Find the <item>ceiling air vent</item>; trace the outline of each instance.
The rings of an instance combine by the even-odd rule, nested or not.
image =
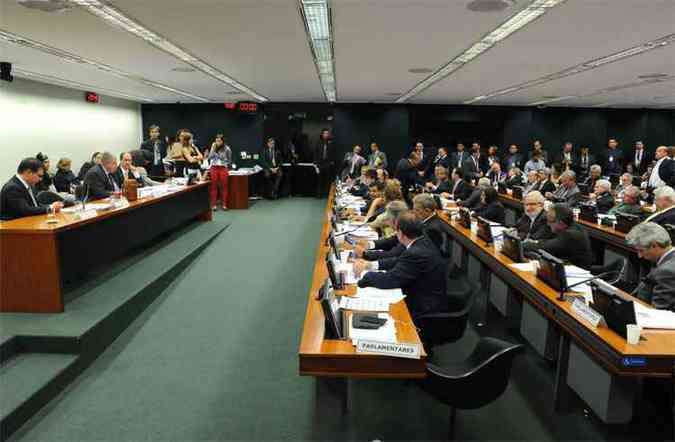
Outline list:
[[[511,7],[515,4],[515,0],[474,0],[468,3],[467,8],[468,9],[474,12],[499,12]]]
[[[17,0],[18,4],[27,8],[40,10],[40,11],[53,13],[54,12],[62,12],[66,10],[70,9],[69,1],[63,0]]]

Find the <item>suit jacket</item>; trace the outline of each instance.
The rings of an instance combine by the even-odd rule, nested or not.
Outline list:
[[[49,207],[37,204],[37,200],[34,202],[30,195],[29,191],[17,177],[13,176],[2,188],[0,192],[0,219],[5,221],[28,216],[46,214]],[[33,196],[36,197],[35,191]]]
[[[333,141],[331,138],[324,143],[320,138],[316,144],[313,153],[314,153],[313,160],[314,163],[319,166],[328,166],[335,163],[335,151]],[[325,155],[323,154],[325,149]]]
[[[438,184],[437,185],[436,189],[430,192],[436,194],[447,193],[451,193],[452,189],[451,184],[449,180],[445,180],[445,181]]]
[[[497,201],[495,201],[487,205],[481,205],[475,209],[474,214],[492,222],[498,223],[503,225],[505,222],[505,210],[502,204]]]
[[[653,222],[662,225],[670,224],[671,225],[675,225],[675,206],[671,207],[663,210],[652,215],[645,220],[645,222]]]
[[[668,186],[675,187],[675,160],[669,159],[665,159],[659,168],[659,175],[660,179],[664,181]]]
[[[459,180],[459,182],[455,183],[451,186],[453,190],[451,192],[456,200],[465,200],[470,197],[473,192],[473,186],[472,186],[464,180]]]
[[[543,194],[541,195],[545,195],[548,191],[552,193],[556,191],[556,188],[554,183],[549,180],[544,181],[546,182],[540,182],[537,187],[537,190]]]
[[[413,317],[419,314],[445,312],[448,308],[448,299],[446,291],[446,260],[442,258],[438,250],[427,237],[423,236],[414,241],[398,258],[392,268],[384,272],[366,272],[358,283],[358,287],[374,287],[382,289],[401,288],[406,297],[405,301]]]
[[[566,170],[566,167],[564,165],[565,158],[564,154],[564,150],[563,152],[559,152],[555,157],[554,162],[560,164],[562,168],[562,172]],[[577,165],[578,161],[577,155],[573,152],[571,152],[570,155],[570,170],[576,170]]]
[[[525,164],[523,156],[519,153],[514,154],[510,154],[505,157],[504,162],[504,169],[508,171],[513,167],[516,167],[523,171],[524,164]]]
[[[574,222],[568,229],[555,235],[550,239],[538,241],[525,241],[524,246],[526,250],[536,250],[540,249],[548,252],[558,258],[570,262],[576,266],[588,269],[593,264],[594,260],[593,254],[588,236],[584,230]]]
[[[544,162],[545,164],[550,165],[549,159],[550,157],[547,150],[546,149],[542,149],[541,152],[541,158]],[[530,152],[530,154],[529,158],[531,159],[533,158],[534,150],[533,148]]]
[[[618,175],[622,173],[623,169],[624,160],[624,156],[622,151],[618,149],[612,151],[608,149],[604,154],[602,167],[604,175]]]
[[[643,301],[651,303],[655,308],[659,309],[675,311],[675,252],[671,252],[654,268],[649,273],[643,280],[638,287],[636,291],[637,297]]]
[[[65,171],[60,170],[54,175],[53,182],[57,192],[61,192],[70,193],[70,188],[71,184],[78,184],[79,181],[72,171],[63,172]]]
[[[596,198],[596,206],[599,214],[605,214],[613,208],[615,203],[614,198],[610,192],[606,192]]]
[[[466,151],[458,152],[456,151],[449,154],[450,159],[449,160],[449,168],[453,169],[459,167],[464,168],[464,162],[470,154]]]
[[[546,217],[546,213],[543,209],[537,216],[533,223],[525,213],[517,222],[515,228],[517,229],[518,235],[522,240],[529,239],[536,240],[534,241],[553,238],[553,234],[548,225]]]
[[[368,166],[375,168],[377,164],[375,164],[378,159],[382,162],[382,168],[386,170],[388,168],[388,164],[387,157],[385,153],[381,151],[376,151],[378,152],[372,153],[368,156]]]
[[[280,168],[283,162],[283,156],[281,151],[274,146],[274,153],[267,147],[265,147],[260,155],[260,159],[261,167],[266,171],[272,168]],[[274,164],[272,163],[274,158]]]
[[[486,175],[493,185],[498,182],[503,182],[506,180],[507,176],[505,172],[500,172],[497,177],[496,175],[491,169]]]
[[[473,188],[472,192],[469,197],[462,201],[462,206],[471,209],[476,209],[481,204],[480,200],[483,189],[477,186]]]
[[[473,179],[477,179],[480,177],[480,173],[486,174],[489,168],[488,162],[486,156],[481,154],[477,161],[477,162],[473,159],[471,154],[464,162],[463,165],[464,172],[466,176],[469,176]],[[476,162],[478,165],[478,167],[476,167]]]
[[[561,186],[555,191],[554,195],[554,199],[558,202],[566,204],[570,207],[576,207],[580,203],[582,199],[582,195],[578,187],[579,186],[574,185],[571,189],[567,189],[563,186]]]
[[[155,140],[147,139],[140,144],[140,149],[146,151],[150,153],[147,158],[154,164],[154,152]],[[168,145],[164,139],[160,138],[157,139],[159,154],[159,160],[158,164],[162,164],[162,159],[167,155]]]
[[[129,173],[129,179],[133,179],[137,182],[139,187],[141,187],[145,184],[143,178],[138,172],[134,173],[130,170]],[[125,180],[124,173],[122,169],[122,167],[118,167],[115,173],[115,175],[117,182],[119,182],[123,184]]]
[[[360,155],[357,156],[352,152],[347,152],[343,160],[343,169],[341,175],[343,178],[348,176],[353,178],[361,175],[361,169],[366,163],[366,159]],[[354,167],[354,171],[355,172],[351,173],[352,161],[355,161]],[[358,157],[354,160],[355,156]]]
[[[646,172],[648,168],[652,161],[652,157],[644,147],[642,150],[642,158],[638,166],[636,162],[636,150],[633,150],[627,160],[626,164],[632,164],[633,168],[633,174],[641,176]]]
[[[407,158],[403,158],[398,162],[394,176],[401,182],[402,191],[406,194],[409,188],[414,185],[419,183],[420,178],[418,173],[418,169],[414,167]]]
[[[100,199],[109,197],[114,190],[113,179],[121,191],[123,182],[120,179],[120,175],[116,173],[111,174],[109,180],[102,165],[98,164],[90,169],[85,176],[84,180],[84,184],[87,190],[84,192],[88,193],[88,199]]]
[[[596,160],[594,155],[589,153],[587,158],[587,162],[583,164],[583,159],[580,154],[577,159],[577,162],[575,171],[578,176],[582,176],[590,174],[590,167],[595,164],[596,164]]]

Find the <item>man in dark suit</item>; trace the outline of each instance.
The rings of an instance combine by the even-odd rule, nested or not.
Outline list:
[[[420,176],[426,176],[427,169],[431,163],[432,157],[425,152],[425,148],[422,142],[417,141],[412,151],[417,154],[418,158],[418,163],[417,167]]]
[[[610,176],[615,175],[620,175],[623,171],[624,157],[622,151],[618,149],[618,143],[616,139],[609,139],[608,144],[608,148],[604,155],[602,167],[606,175]]]
[[[50,206],[54,212],[58,212],[63,206],[62,202],[54,202],[49,206],[39,204],[33,191],[33,187],[41,181],[44,172],[43,163],[35,158],[27,158],[21,161],[17,169],[17,174],[10,179],[2,188],[0,192],[0,219],[5,221],[28,216],[48,214]]]
[[[450,192],[455,200],[464,200],[468,198],[472,194],[473,190],[473,186],[469,183],[465,177],[463,169],[459,168],[455,168],[452,173],[452,179],[451,192]]]
[[[499,162],[496,161],[492,163],[486,176],[490,181],[493,186],[496,186],[498,183],[506,181],[507,177],[506,173],[502,171],[501,167]]]
[[[550,168],[546,167],[547,168],[542,169],[537,172],[538,174],[539,182],[536,188],[543,196],[550,192],[551,193],[555,192],[556,188],[555,184],[551,181],[550,176],[551,178],[551,172]]]
[[[611,184],[608,180],[600,179],[596,181],[593,193],[589,194],[590,199],[595,202],[599,214],[606,214],[614,207],[615,203],[614,197],[612,196],[611,189]]]
[[[323,128],[314,150],[314,164],[319,168],[317,196],[322,197],[327,195],[331,183],[335,175],[334,171],[336,162],[335,157],[335,152],[332,138],[328,129]]]
[[[575,223],[572,210],[564,204],[554,204],[546,213],[547,222],[554,235],[552,239],[538,240],[527,240],[523,242],[524,247],[526,251],[537,250],[543,250],[560,259],[571,262],[574,265],[587,269],[594,263],[593,254],[587,233],[579,226]]]
[[[407,195],[410,188],[421,183],[421,177],[419,176],[417,167],[419,163],[419,158],[416,152],[412,151],[407,158],[402,158],[397,165],[394,177],[399,180],[401,184],[401,188],[404,194]]]
[[[450,168],[463,168],[464,161],[469,157],[469,153],[465,151],[465,147],[463,143],[458,143],[456,147],[456,151],[451,153],[450,158]]]
[[[120,176],[116,173],[118,166],[116,158],[110,152],[103,152],[101,159],[101,163],[91,168],[84,177],[85,194],[88,195],[88,199],[98,199],[110,197],[112,193],[121,191],[123,183],[120,179]]]
[[[576,183],[576,174],[572,171],[566,171],[561,174],[560,179],[560,185],[556,191],[547,193],[545,196],[553,201],[563,203],[568,205],[568,207],[574,207],[578,205],[582,198],[582,195]]]
[[[656,212],[645,220],[645,222],[653,222],[662,226],[667,224],[675,226],[675,190],[668,186],[664,186],[655,190],[654,192]]]
[[[571,170],[575,170],[577,165],[576,156],[573,151],[573,144],[570,142],[566,142],[563,147],[563,151],[556,156],[554,162],[561,164],[561,171]]]
[[[427,171],[427,177],[431,177],[436,169],[436,167],[441,166],[447,170],[451,169],[450,168],[450,157],[448,156],[447,147],[439,147],[437,154],[431,163]]]
[[[168,145],[168,141],[166,137],[162,138],[160,136],[160,127],[157,125],[151,125],[149,128],[149,138],[141,143],[140,149],[148,153],[148,158],[151,164],[149,172],[151,176],[164,176],[164,166],[162,161],[166,156]]]
[[[463,167],[465,174],[471,178],[472,180],[476,180],[486,174],[489,168],[487,158],[481,154],[480,149],[480,143],[473,143],[471,155],[464,161]]]
[[[629,160],[629,164],[632,166],[632,175],[642,176],[647,170],[652,161],[651,157],[644,147],[644,143],[639,140],[635,142],[635,148]]]
[[[675,311],[675,251],[668,233],[664,228],[652,222],[638,224],[626,236],[627,243],[636,249],[639,257],[654,263],[654,267],[640,284],[636,290],[637,297],[659,309]]]
[[[377,181],[377,172],[373,169],[367,168],[369,169],[363,168],[360,178],[356,180],[354,184],[349,190],[350,193],[355,196],[366,197],[368,193],[370,184]]]
[[[668,154],[669,154],[667,146],[659,146],[655,152],[655,158],[656,162],[652,168],[651,174],[648,178],[648,187],[653,189],[667,185],[672,187],[675,186],[675,161],[669,158]]]
[[[530,153],[530,158],[533,158],[535,153],[539,153],[540,155],[541,160],[548,166],[550,166],[550,159],[548,153],[548,151],[544,149],[542,142],[539,140],[535,140],[533,143],[533,147]]]
[[[267,194],[270,199],[276,199],[279,195],[279,190],[283,176],[282,165],[283,158],[281,152],[276,147],[275,139],[270,137],[267,140],[266,146],[260,157],[261,167],[263,168],[263,172],[267,185]]]
[[[478,180],[478,184],[472,191],[469,197],[461,201],[456,202],[458,205],[470,209],[474,209],[478,208],[481,203],[481,198],[482,194],[485,189],[491,188],[491,184],[488,178],[484,177]]]
[[[587,176],[590,172],[590,168],[595,162],[595,156],[589,152],[589,147],[581,147],[579,157],[577,161],[577,166],[575,171],[577,175],[581,178]]]
[[[515,144],[511,144],[509,147],[509,152],[504,161],[504,166],[506,171],[510,170],[515,167],[521,170],[524,168],[525,162],[523,156],[519,152],[518,146]]]
[[[524,210],[524,214],[517,222],[515,227],[519,237],[523,240],[529,239],[534,240],[543,240],[552,238],[553,234],[548,226],[544,204],[545,200],[542,194],[537,191],[533,191],[525,195],[523,202]]]
[[[379,263],[359,260],[354,264],[354,273],[359,276],[364,270],[384,270],[384,272],[368,271],[362,276],[358,283],[358,287],[374,287],[382,289],[401,288],[405,296],[406,303],[413,317],[421,314],[445,312],[448,308],[448,299],[446,291],[446,271],[447,261],[440,255],[439,251],[423,233],[423,225],[412,212],[405,212],[398,217],[397,237],[405,249],[398,259],[387,261],[391,267],[379,268]]]

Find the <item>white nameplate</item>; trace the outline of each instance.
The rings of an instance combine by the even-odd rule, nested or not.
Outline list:
[[[602,316],[590,307],[583,301],[579,299],[574,299],[572,306],[572,310],[580,316],[586,321],[590,323],[596,329],[602,318]]]
[[[97,214],[96,210],[90,209],[89,210],[85,210],[80,212],[76,215],[76,218],[80,220],[84,220],[94,218],[98,215]]]
[[[366,340],[358,340],[357,342],[356,349],[357,353],[363,353],[380,354],[395,357],[415,359],[420,359],[420,344],[402,343],[390,343]]]

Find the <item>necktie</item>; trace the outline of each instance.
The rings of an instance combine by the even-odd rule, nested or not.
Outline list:
[[[582,168],[584,168],[584,170],[587,166],[587,156],[584,156],[582,160]]]
[[[36,200],[32,191],[32,189],[29,185],[28,188],[27,187],[30,196],[35,207],[38,207],[38,204]]]
[[[473,161],[475,165],[476,170],[478,170],[479,166],[478,165],[478,161],[476,157],[472,155]]]
[[[158,165],[160,161],[159,141],[155,141],[154,146],[154,165]]]
[[[272,166],[275,167],[276,167],[275,154],[274,150],[272,149],[270,152],[272,162]]]
[[[323,159],[325,160],[327,157],[327,144],[324,144],[323,147]]]
[[[636,165],[639,167],[641,160],[641,155],[642,151],[640,149],[636,154]]]
[[[113,179],[112,178],[110,174],[106,174],[111,185],[112,185],[113,189],[114,193],[115,192],[119,191],[119,188],[115,180]]]
[[[352,163],[350,173],[352,175],[354,174],[355,170],[356,159],[356,155],[353,155],[352,158]]]

